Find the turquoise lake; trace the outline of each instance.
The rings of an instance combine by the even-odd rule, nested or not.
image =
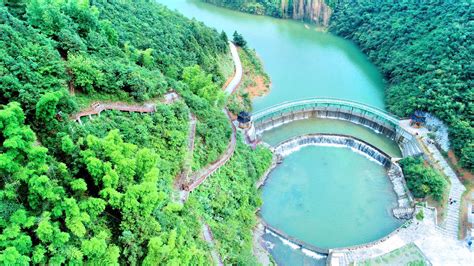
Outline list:
[[[271,173],[263,191],[263,204],[261,214],[265,221],[288,234],[320,247],[334,247],[349,246],[369,242],[384,236],[397,228],[402,223],[389,214],[396,201],[390,182],[383,167],[348,149],[331,147],[307,147],[290,155]],[[312,97],[332,97],[356,101],[384,109],[384,81],[378,70],[354,44],[331,34],[318,32],[316,27],[295,21],[278,19],[241,13],[217,7],[197,1],[175,0],[157,0],[165,5],[220,31],[224,30],[229,36],[236,30],[244,36],[250,48],[254,48],[262,60],[272,82],[271,90],[268,95],[253,100],[254,110],[258,110],[286,101]],[[291,137],[307,133],[335,133],[356,136],[392,155],[399,158],[400,152],[396,144],[384,137],[360,126],[341,121],[317,119],[312,119],[288,124],[265,133],[262,140],[273,145]],[[292,248],[274,236],[267,234],[263,238],[273,247],[269,251],[279,265],[325,265],[325,256],[312,257]]]

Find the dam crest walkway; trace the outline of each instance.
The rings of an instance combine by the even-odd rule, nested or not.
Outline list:
[[[314,97],[303,99],[284,102],[264,109],[256,112],[252,113],[251,118],[253,128],[252,132],[248,132],[250,139],[258,139],[263,132],[293,121],[314,118],[321,118],[343,120],[369,128],[378,133],[382,134],[398,143],[402,151],[403,157],[418,155],[422,153],[414,135],[408,131],[400,124],[402,119],[384,110],[365,104],[353,101],[334,98],[320,97]]]

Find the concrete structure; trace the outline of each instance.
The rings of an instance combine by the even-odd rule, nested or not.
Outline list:
[[[263,132],[279,126],[293,121],[311,118],[322,118],[343,120],[361,125],[369,128],[378,133],[380,133],[397,142],[401,148],[403,157],[423,154],[414,136],[400,126],[400,119],[383,110],[360,103],[356,102],[331,98],[310,98],[308,99],[286,102],[262,110],[252,114],[252,125],[247,133],[250,140],[255,141],[260,138]]]

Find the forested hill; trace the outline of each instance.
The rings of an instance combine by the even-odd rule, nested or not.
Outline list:
[[[202,1],[243,12],[260,15],[266,15],[281,18],[289,18],[297,20],[302,20],[318,24],[324,26],[328,25],[332,11],[331,7],[335,1],[333,0],[240,0],[236,1],[232,0],[202,0]]]
[[[355,2],[346,3],[342,2],[337,5],[331,21],[330,30],[335,33],[356,43],[382,71],[389,82],[386,97],[389,110],[400,116],[406,116],[419,109],[431,112],[448,123],[450,127],[450,136],[452,147],[461,160],[463,166],[474,170],[474,64],[474,7],[470,1],[423,1],[419,2],[409,1],[373,1]]]
[[[325,25],[329,24],[329,30],[338,35],[355,42],[382,71],[389,83],[386,95],[386,102],[391,112],[404,117],[419,109],[431,112],[446,122],[450,127],[451,146],[460,159],[461,165],[472,170],[474,166],[474,106],[473,77],[474,47],[473,43],[474,26],[473,19],[474,9],[471,1],[357,1],[267,0],[242,0],[238,1],[218,0],[202,0],[202,1],[248,13],[285,18],[301,19]]]
[[[206,222],[213,230],[219,252],[226,264],[253,264],[251,230],[255,223],[255,212],[261,202],[254,183],[270,164],[272,154],[263,149],[252,150],[239,142],[231,160],[193,193],[184,205],[176,201],[174,183],[185,163],[190,163],[193,170],[198,170],[219,157],[227,147],[231,132],[230,125],[222,111],[224,97],[221,87],[225,80],[222,61],[229,58],[227,36],[151,1],[32,0],[28,1],[1,1],[0,9],[0,265],[46,265],[79,264],[106,265],[152,265],[161,264],[184,265],[207,265],[212,264],[208,245],[202,238],[202,222]],[[92,119],[83,119],[82,124],[71,120],[70,115],[98,100],[103,101],[121,101],[139,105],[148,102],[156,104],[156,112],[147,114],[106,111]],[[186,161],[190,113],[197,116],[196,133],[192,161]],[[172,88],[181,95],[181,100],[171,104],[160,104],[163,94]]]

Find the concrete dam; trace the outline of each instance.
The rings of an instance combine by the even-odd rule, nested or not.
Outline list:
[[[305,119],[316,118],[334,119],[346,121],[364,126],[393,140],[398,144],[404,157],[418,155],[422,153],[415,136],[403,129],[400,125],[400,118],[397,117],[383,110],[376,108],[358,102],[329,98],[311,98],[309,99],[286,102],[259,111],[252,114],[251,125],[247,133],[251,140],[255,140],[260,139],[262,134],[266,131],[294,121]]]

